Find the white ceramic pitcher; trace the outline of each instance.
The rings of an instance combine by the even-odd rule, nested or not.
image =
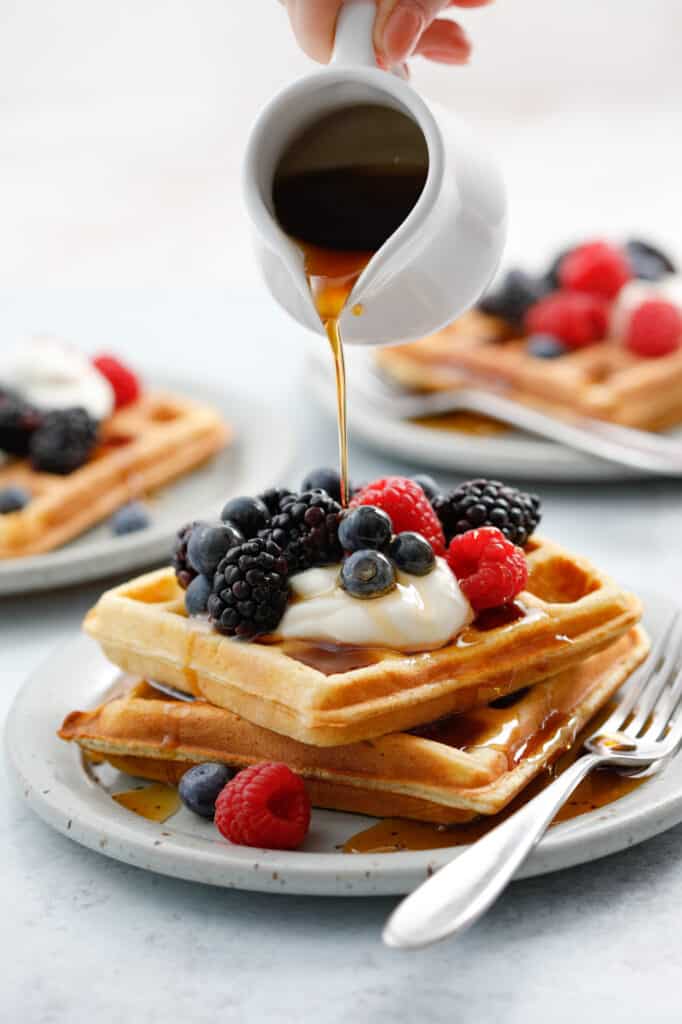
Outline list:
[[[245,158],[244,179],[245,200],[254,231],[256,252],[267,286],[277,301],[306,328],[324,333],[304,272],[304,254],[279,226],[273,213],[272,186],[277,163],[290,140],[318,119],[338,109],[361,104],[376,104],[398,109],[412,119],[422,131],[428,150],[428,171],[422,194],[404,221],[374,255],[354,286],[340,320],[345,343],[375,345],[417,339],[442,327],[471,306],[483,292],[497,268],[505,238],[506,193],[497,167],[458,117],[434,104],[427,104],[405,80],[377,68],[372,41],[376,4],[371,0],[347,0],[339,14],[333,58],[329,68],[302,77],[275,96],[261,112],[252,131]],[[356,304],[362,304],[363,316],[351,316],[349,310]]]

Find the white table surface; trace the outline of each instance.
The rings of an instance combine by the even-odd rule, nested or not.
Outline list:
[[[679,935],[682,894],[682,826],[620,855],[554,875],[516,883],[485,919],[459,941],[412,955],[381,948],[379,931],[394,899],[325,899],[219,891],[142,872],[85,850],[44,826],[9,790],[3,775],[1,797],[7,812],[1,819],[2,883],[0,890],[0,1019],[38,1024],[193,1021],[286,1022],[495,1022],[501,1024],[604,1020],[673,1022],[680,1019],[678,992],[682,953]],[[335,458],[335,426],[303,398],[302,353],[294,329],[260,293],[256,314],[251,299],[212,288],[181,291],[20,291],[0,293],[3,328],[13,335],[45,326],[91,348],[113,346],[147,366],[172,364],[198,376],[210,372],[247,391],[257,390],[290,407],[301,441],[293,482],[309,467]],[[676,482],[600,486],[536,486],[545,501],[545,532],[582,551],[623,580],[679,597],[682,557],[679,535],[682,487]],[[95,586],[0,602],[0,706],[3,716],[26,675],[79,627],[80,619],[102,588]],[[356,478],[410,467],[388,462],[366,449],[353,448],[352,470]]]

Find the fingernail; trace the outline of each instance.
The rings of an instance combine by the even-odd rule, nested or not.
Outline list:
[[[406,5],[400,3],[393,11],[389,18],[384,31],[383,46],[386,56],[393,64],[408,58],[414,49],[425,26],[425,19],[422,12],[410,4]]]

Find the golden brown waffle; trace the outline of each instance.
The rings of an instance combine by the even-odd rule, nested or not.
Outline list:
[[[582,559],[574,557],[548,541],[534,539],[528,544],[529,583],[513,608],[484,613],[451,644],[433,652],[407,655],[382,649],[329,648],[304,642],[244,643],[221,636],[203,621],[186,617],[182,593],[170,568],[148,574],[107,592],[85,618],[85,628],[113,663],[132,674],[157,680],[206,699],[268,729],[317,746],[335,746],[402,730],[483,704],[531,684],[582,660],[629,629],[641,616],[640,602]]]
[[[682,422],[682,351],[660,358],[641,358],[628,352],[623,345],[608,340],[569,352],[554,359],[541,359],[528,354],[525,338],[511,335],[506,322],[477,311],[471,311],[448,327],[430,337],[415,342],[379,350],[376,358],[381,369],[404,387],[413,390],[443,390],[479,383],[486,383],[502,390],[507,396],[557,415],[563,410],[643,429],[663,429]]]
[[[312,801],[318,806],[380,816],[398,816],[445,823],[467,820],[476,815],[497,813],[538,773],[572,745],[581,729],[612,695],[648,653],[648,639],[637,626],[603,650],[545,682],[539,683],[504,707],[483,707],[421,728],[417,734],[400,733],[337,748],[312,747],[250,723],[231,712],[199,700],[193,703],[163,699],[145,683],[91,712],[74,712],[68,715],[58,735],[107,760],[119,769],[144,778],[176,783],[190,765],[204,761],[221,761],[239,768],[267,760],[283,762],[306,778]]]
[[[15,460],[0,468],[0,488],[14,483],[28,490],[33,498],[23,510],[0,516],[0,558],[16,557],[53,550],[108,516],[123,504],[156,489],[193,468],[221,448],[231,438],[231,431],[214,409],[172,394],[148,393],[135,403],[115,413],[103,424],[100,443],[87,464],[65,476],[33,471],[27,460]]]

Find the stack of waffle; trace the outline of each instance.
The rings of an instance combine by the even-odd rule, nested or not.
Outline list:
[[[106,593],[86,618],[85,628],[130,681],[128,689],[95,710],[71,712],[59,735],[124,771],[143,778],[175,783],[191,765],[218,760],[239,769],[261,761],[282,761],[304,777],[315,806],[380,816],[398,816],[439,823],[454,823],[496,813],[575,742],[577,734],[618,689],[648,652],[648,640],[639,625],[640,603],[585,561],[544,540],[532,539],[527,547],[530,580],[514,606],[482,614],[448,646],[430,653],[406,654],[379,649],[330,648],[312,642],[238,642],[215,633],[205,621],[186,617],[183,593],[170,569],[147,574]],[[190,700],[167,697],[149,682],[157,683]]]

